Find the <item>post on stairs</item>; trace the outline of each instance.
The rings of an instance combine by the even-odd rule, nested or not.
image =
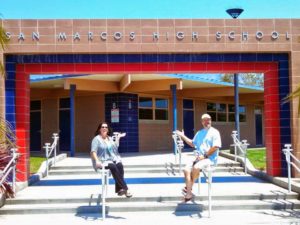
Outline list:
[[[212,205],[212,175],[215,168],[213,165],[210,165],[208,166],[202,170],[203,176],[204,174],[204,179],[205,179],[208,185],[208,217],[211,217]],[[201,172],[199,173],[198,184],[198,193],[200,196],[200,192],[201,176]]]
[[[283,149],[282,150],[285,155],[288,169],[288,191],[291,192],[291,151],[292,151],[294,150],[290,147],[293,145],[289,144],[285,144],[285,148]]]
[[[44,146],[46,153],[46,176],[50,175],[49,174],[49,154],[50,150],[51,146],[50,148],[50,143],[45,143],[45,146]]]
[[[109,181],[110,171],[107,169],[104,168],[108,165],[107,164],[103,164],[101,170],[101,183],[102,191],[101,195],[102,201],[102,220],[105,220],[106,216],[106,200],[108,189]]]

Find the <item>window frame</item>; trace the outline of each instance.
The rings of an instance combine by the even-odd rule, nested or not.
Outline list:
[[[152,119],[141,119],[139,113],[139,121],[145,121],[160,122],[164,122],[169,121],[170,116],[169,115],[169,105],[170,107],[169,101],[170,103],[169,98],[156,96],[139,96],[138,102],[140,103],[140,98],[147,98],[151,99],[152,103],[152,107],[140,107],[140,104],[138,104],[138,109],[140,112],[140,109],[152,109]],[[166,113],[167,119],[156,119],[156,110],[162,110],[166,111]],[[157,107],[156,104],[156,100],[159,100],[157,99],[165,100],[167,101],[167,105],[166,108],[162,107]]]
[[[235,105],[231,103],[209,102],[206,102],[206,112],[211,115],[212,119],[213,122],[218,123],[233,123],[236,121],[230,121],[230,115],[234,115],[235,113],[236,112],[229,111],[229,106]],[[242,114],[243,115],[245,119],[245,121],[239,121],[242,123],[246,123],[247,121],[247,106],[245,105],[239,105],[239,107],[244,107],[245,111],[246,112],[243,112],[239,111],[239,117],[240,119]],[[218,121],[218,114],[221,113],[226,114],[226,121]],[[221,111],[218,111],[218,105],[222,105],[220,104],[225,104],[226,107],[225,112]],[[209,112],[208,108],[208,104],[212,104],[215,106],[210,108],[215,108],[215,111],[211,110]]]

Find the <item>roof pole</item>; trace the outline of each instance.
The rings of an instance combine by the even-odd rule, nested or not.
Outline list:
[[[177,85],[170,85],[170,88],[172,92],[172,100],[173,104],[172,108],[173,116],[173,131],[177,130],[177,98],[176,94],[177,90]],[[176,154],[176,147],[174,143],[174,154]]]
[[[234,94],[235,110],[235,130],[237,131],[238,139],[240,138],[240,133],[239,116],[239,88],[238,77],[238,73],[235,73],[234,76]]]
[[[75,156],[75,97],[76,85],[72,85],[74,84],[70,85],[70,137],[71,135],[70,140],[70,156],[73,157]]]

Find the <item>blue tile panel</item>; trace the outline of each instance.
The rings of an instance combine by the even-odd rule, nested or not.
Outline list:
[[[119,152],[123,153],[124,152],[139,152],[139,141],[138,118],[138,95],[134,94],[118,93],[113,94],[105,94],[105,120],[110,123],[111,127],[112,127],[113,131],[120,132],[126,132],[126,136],[120,140]],[[119,109],[119,123],[113,123],[111,119],[111,111],[114,107]]]
[[[229,53],[218,54],[207,53],[203,54],[55,54],[49,55],[45,54],[41,55],[35,55],[31,54],[23,55],[6,55],[6,67],[8,72],[8,80],[6,80],[6,101],[8,104],[6,111],[6,116],[12,124],[15,124],[15,112],[13,108],[8,105],[13,104],[15,99],[14,89],[15,63],[152,63],[183,62],[189,63],[194,62],[278,62],[279,76],[279,91],[280,99],[284,98],[289,92],[289,55],[285,53],[233,53],[227,54]],[[290,130],[291,128],[289,123],[284,122],[283,118],[290,118],[290,106],[288,102],[286,105],[280,107],[281,144],[292,142],[291,141],[290,131],[287,135],[286,130]],[[123,124],[127,116],[119,115],[123,125],[117,128],[128,129],[130,127]],[[286,173],[286,165],[282,165],[282,170],[284,176]],[[284,157],[282,157],[282,163],[285,163]],[[121,106],[124,107],[120,101]]]

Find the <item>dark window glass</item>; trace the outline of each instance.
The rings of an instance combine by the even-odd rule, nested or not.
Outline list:
[[[211,120],[215,122],[216,122],[216,113],[209,112],[210,117],[211,115]]]
[[[153,106],[152,102],[152,98],[142,97],[140,97],[139,100],[139,107],[151,107]]]
[[[168,107],[168,100],[166,99],[158,99],[158,97],[155,101],[155,104],[156,108],[167,109]]]
[[[226,112],[226,104],[217,104],[217,111],[220,112]]]
[[[152,109],[148,109],[140,108],[139,111],[139,119],[152,120],[153,118],[153,113]]]
[[[246,115],[244,114],[240,114],[239,117],[240,122],[246,122]]]
[[[35,101],[30,101],[30,110],[41,110],[41,101],[37,100]]]
[[[70,108],[70,98],[61,98],[59,101],[59,108]]]
[[[207,111],[216,111],[216,104],[214,103],[207,103]]]
[[[228,107],[228,111],[231,112],[235,112],[235,106],[231,104],[229,104]]]
[[[193,109],[193,100],[184,99],[183,102],[183,108],[186,109]]]
[[[229,122],[235,122],[235,114],[231,113],[229,115]]]
[[[218,113],[217,116],[217,121],[220,122],[226,122],[226,113]]]
[[[156,109],[155,112],[155,119],[158,120],[168,120],[168,111],[166,110],[160,109]]]

